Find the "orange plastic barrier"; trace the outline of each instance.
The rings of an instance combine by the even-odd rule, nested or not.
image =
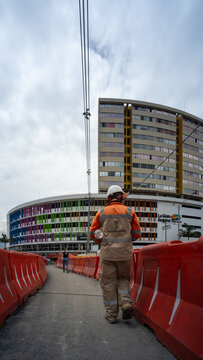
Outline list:
[[[10,264],[11,267],[12,277],[14,281],[15,288],[18,296],[18,305],[19,305],[26,301],[28,297],[28,296],[32,295],[32,288],[30,285],[28,277],[26,273],[26,268],[24,262],[24,260],[25,254],[17,252],[18,251],[10,251],[8,252]]]
[[[24,253],[20,253],[15,251],[6,251],[0,248],[0,327],[3,323],[5,318],[13,313],[17,307],[27,300],[28,296],[34,295],[36,291],[42,287],[47,278],[46,266],[43,257],[37,255]]]
[[[41,256],[34,255],[37,256],[38,261],[37,266],[38,273],[41,279],[42,285],[42,287],[47,279],[47,273],[45,264],[44,260],[45,259]]]
[[[85,257],[85,263],[84,267],[83,272],[84,275],[89,276],[90,270],[90,257]]]
[[[18,305],[18,300],[13,281],[10,266],[8,255],[8,253],[6,250],[0,249],[0,327],[1,327],[6,317],[14,312]]]
[[[98,266],[95,278],[98,280],[99,280],[100,276],[101,269],[100,258],[99,258],[98,262]]]
[[[88,256],[90,257],[86,257],[85,264],[83,272],[85,275],[94,278],[96,278],[96,275],[98,267],[99,261],[99,257],[97,256]]]
[[[136,281],[136,277],[137,265],[138,261],[139,249],[134,249],[132,255],[132,259],[130,273],[130,279],[129,290],[131,298],[133,299],[134,297],[135,286],[134,286]]]
[[[75,272],[74,271],[75,262],[74,259],[75,261],[75,256],[71,255],[69,255],[68,267],[69,271]]]
[[[79,274],[83,274],[84,266],[85,266],[85,262],[86,258],[84,257],[75,257],[74,260],[74,272],[78,273]]]
[[[131,293],[135,316],[141,323],[146,324],[153,329],[158,339],[176,355],[180,360],[192,360],[203,359],[202,335],[203,331],[203,268],[202,264],[203,258],[203,236],[198,241],[183,243],[180,241],[174,241],[153,245],[146,246],[139,251],[136,280]]]
[[[93,278],[96,278],[96,275],[98,267],[99,261],[99,257],[97,256],[95,256],[91,258],[90,265],[90,272],[89,276]]]
[[[59,268],[63,269],[63,254],[61,251],[58,255],[57,266]]]
[[[38,273],[38,256],[33,254],[27,253],[25,255],[24,253],[22,258],[23,264],[23,268],[25,272],[26,276],[26,279],[28,284],[31,289],[31,295],[34,295],[36,291],[42,287],[42,281],[39,276]]]

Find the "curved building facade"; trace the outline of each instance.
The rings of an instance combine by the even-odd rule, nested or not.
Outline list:
[[[112,183],[115,183],[126,189],[137,191],[147,192],[153,194],[161,194],[163,193],[171,195],[178,193],[180,195],[195,195],[201,198],[203,197],[203,120],[192,115],[177,109],[143,101],[120,99],[112,99],[100,98],[98,113],[99,118],[98,135],[98,186],[99,192],[105,192]]]
[[[134,247],[142,246],[146,244],[177,239],[180,228],[184,228],[185,224],[192,225],[197,232],[202,233],[203,167],[203,120],[192,115],[174,108],[142,101],[121,99],[99,99],[98,120],[98,194],[91,194],[91,198],[86,194],[60,196],[38,200],[17,206],[8,212],[8,236],[14,240],[11,244],[11,249],[41,253],[56,253],[63,250],[66,245],[69,251],[74,253],[86,251],[87,247],[92,251],[97,251],[98,247],[92,242],[87,241],[88,235],[88,227],[97,211],[106,204],[106,191],[110,185],[117,184],[126,190],[130,190],[130,195],[125,203],[134,209],[140,222],[142,235],[141,239],[134,243]]]
[[[20,205],[9,211],[7,216],[8,226],[8,236],[14,240],[10,245],[11,250],[40,253],[55,254],[67,247],[69,252],[76,253],[86,252],[87,246],[88,220],[92,221],[97,211],[101,208],[106,205],[106,194],[92,194],[90,200],[87,194],[81,194],[79,195],[71,195],[46,198],[30,202]],[[203,203],[200,201],[184,199],[179,199],[172,197],[150,196],[144,195],[131,195],[127,198],[126,205],[132,207],[135,211],[140,222],[142,237],[133,244],[134,248],[148,244],[178,239],[178,229],[184,228],[184,223],[195,226],[196,231],[202,233]],[[90,241],[90,251],[98,251],[98,246]],[[184,238],[180,240],[188,241]]]

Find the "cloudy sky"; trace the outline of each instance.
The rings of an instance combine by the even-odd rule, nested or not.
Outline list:
[[[6,213],[15,206],[25,202],[51,196],[87,192],[84,127],[81,70],[78,0],[0,0],[0,179],[0,233],[6,229]],[[90,34],[91,41],[90,58],[91,114],[91,148],[92,192],[97,192],[97,115],[98,97],[111,97],[143,100],[162,104],[181,109],[203,118],[202,100],[203,96],[203,0],[89,0]]]

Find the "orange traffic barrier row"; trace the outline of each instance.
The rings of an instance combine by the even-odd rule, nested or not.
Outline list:
[[[63,254],[61,251],[58,255],[57,264],[55,265],[59,268],[63,269]]]
[[[90,272],[91,260],[89,256],[88,255],[85,259],[85,263],[84,267],[83,274],[87,276],[90,276]]]
[[[86,258],[84,257],[75,257],[74,262],[74,272],[81,274],[83,274],[85,263]]]
[[[160,341],[181,360],[192,360],[203,359],[202,333],[203,329],[203,236],[197,241],[184,243],[178,240],[151,245],[146,246],[139,250],[133,250],[132,261],[131,265],[129,291],[132,301],[134,313],[138,321],[151,327]],[[101,272],[100,260],[98,256],[75,256],[71,255],[69,258],[69,270],[81,274],[92,277],[98,280]]]
[[[191,360],[203,359],[202,335],[203,331],[203,268],[202,264],[203,258],[203,236],[197,241],[183,243],[177,240],[144,247],[139,252],[138,257],[137,268],[131,290],[131,294],[135,316],[142,324],[146,324],[151,327],[160,341],[172,352],[180,359]]]
[[[98,269],[99,263],[99,257],[97,256],[88,256],[90,257],[86,257],[85,260],[84,270],[83,271],[84,275],[94,278],[96,278],[96,274]]]
[[[90,271],[89,276],[93,278],[96,278],[96,274],[98,269],[99,261],[99,257],[97,256],[93,256],[95,257],[91,257],[90,264]]]
[[[132,298],[134,297],[135,285],[136,276],[137,266],[138,261],[139,251],[138,249],[134,249],[133,251],[131,265],[130,274],[130,278],[129,291]]]
[[[4,320],[7,316],[12,314],[16,309],[18,305],[18,298],[15,289],[14,283],[12,277],[10,265],[7,251],[3,250],[0,250],[0,325],[1,327],[4,321]]]
[[[73,271],[72,272],[74,271],[74,266],[75,262],[74,264],[74,259],[72,258],[68,260],[68,267],[69,271]]]
[[[97,269],[95,278],[98,280],[99,280],[101,271],[101,267],[100,258],[98,260],[98,268]]]
[[[76,256],[69,254],[68,265],[68,270],[79,274],[83,274],[90,277],[99,279],[98,278],[98,274],[97,276],[99,265],[99,257],[97,256]],[[59,268],[63,268],[63,262],[62,253],[58,255],[57,267]]]
[[[6,317],[14,312],[17,307],[27,300],[28,296],[34,295],[37,290],[41,288],[44,284],[47,278],[47,274],[45,264],[43,257],[37,255],[24,253],[20,253],[15,251],[7,251],[0,248],[0,326],[2,325]]]

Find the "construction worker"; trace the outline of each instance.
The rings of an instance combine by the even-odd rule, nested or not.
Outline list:
[[[136,215],[134,211],[124,205],[124,201],[128,194],[124,193],[120,186],[116,185],[113,185],[109,187],[107,194],[108,202],[107,206],[97,212],[90,229],[90,238],[100,245],[100,258],[101,266],[100,283],[103,293],[104,305],[106,309],[106,320],[111,324],[116,323],[119,312],[119,306],[121,307],[123,320],[127,320],[132,318],[132,302],[128,291],[130,276],[130,271],[132,256],[132,242],[139,238],[141,235],[140,226]]]

